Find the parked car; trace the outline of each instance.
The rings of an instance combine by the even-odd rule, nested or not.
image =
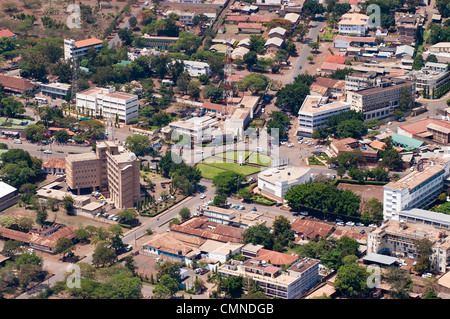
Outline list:
[[[303,216],[307,216],[308,214],[308,212],[304,211],[299,213]]]
[[[130,244],[128,245],[127,245],[125,249],[127,252],[132,250],[132,245]]]
[[[22,141],[19,139],[14,139],[14,143],[17,144],[22,144]]]
[[[204,194],[203,193],[200,197],[200,199],[202,199],[206,198],[206,195]]]
[[[354,225],[359,226],[363,226],[363,224],[359,222],[358,222]]]
[[[365,230],[361,230],[360,233],[361,234],[365,234]]]
[[[348,226],[353,226],[356,224],[353,222],[349,221],[345,224]]]
[[[276,203],[275,206],[278,207],[282,206],[282,203]]]
[[[344,226],[344,223],[342,222],[337,222],[336,224],[339,226]]]
[[[47,154],[52,154],[52,151],[50,150],[44,150],[44,152],[42,153]]]

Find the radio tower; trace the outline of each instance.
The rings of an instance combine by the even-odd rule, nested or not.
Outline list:
[[[227,46],[225,58],[224,69],[224,84],[223,88],[225,100],[225,105],[223,111],[223,113],[227,119],[229,116],[230,118],[233,105],[232,99],[233,97],[233,84],[231,79],[232,71],[232,58],[231,60],[232,47],[227,40]]]
[[[76,101],[76,96],[78,88],[78,59],[76,56],[72,58],[72,72],[73,72],[72,76],[71,95],[72,99],[75,99]]]

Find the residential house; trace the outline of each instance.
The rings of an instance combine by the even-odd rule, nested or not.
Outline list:
[[[359,37],[363,37],[366,33],[368,28],[368,22],[369,18],[367,15],[351,12],[353,13],[345,13],[338,24],[338,29],[340,34],[347,35],[354,35]]]
[[[65,174],[66,160],[65,158],[51,158],[46,161],[46,162],[42,164],[42,168],[44,173],[49,174],[56,175],[56,174],[60,175]]]

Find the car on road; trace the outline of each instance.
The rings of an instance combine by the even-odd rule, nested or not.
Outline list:
[[[132,249],[132,245],[130,244],[126,246],[125,249],[127,252],[131,251]]]
[[[302,66],[298,66],[298,69],[302,69]]]
[[[19,139],[14,139],[14,143],[17,144],[22,144],[22,141]]]
[[[206,195],[204,194],[203,193],[200,197],[200,199],[202,199],[206,198]]]
[[[52,154],[52,151],[50,150],[44,150],[44,152],[42,153],[47,154]]]
[[[282,206],[282,203],[276,203],[275,206],[278,207]]]
[[[349,221],[345,224],[348,226],[353,226],[356,224],[353,222]]]

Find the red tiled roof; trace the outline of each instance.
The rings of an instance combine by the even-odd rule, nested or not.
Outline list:
[[[350,42],[358,42],[373,43],[376,41],[375,37],[358,37],[346,36],[338,35],[334,38],[333,42],[335,42],[337,40],[344,40]]]
[[[7,29],[3,29],[5,30],[0,30],[0,38],[5,37],[13,37],[17,35],[15,34],[9,30]]]
[[[5,89],[16,92],[20,92],[21,93],[27,90],[29,90],[38,85],[32,83],[27,79],[19,77],[3,75],[0,75],[0,83],[3,85]]]
[[[326,237],[334,228],[334,226],[326,223],[303,219],[297,219],[292,223],[291,228],[292,230],[309,238],[313,238],[317,236]]]
[[[96,38],[90,38],[88,39],[77,41],[74,43],[75,47],[79,48],[83,47],[90,46],[103,43],[103,41]]]
[[[328,70],[335,71],[339,69],[343,69],[348,68],[350,67],[344,64],[340,64],[327,62],[323,62],[321,66],[321,70]]]
[[[288,264],[289,265],[298,260],[298,257],[296,256],[291,255],[283,253],[273,251],[265,249],[260,249],[258,252],[258,256],[252,259],[255,260],[264,260],[268,262],[269,260],[272,265],[278,265],[280,266]]]
[[[340,64],[344,64],[346,62],[347,58],[345,56],[335,55],[330,55],[332,56],[328,56],[325,60],[325,62]]]
[[[434,123],[439,124],[444,126],[449,125],[450,125],[450,123],[445,122],[445,121],[434,119],[428,118],[430,119],[425,119],[414,122],[399,126],[402,129],[412,134],[416,134],[420,133],[425,132],[427,131],[427,127],[430,123]]]

